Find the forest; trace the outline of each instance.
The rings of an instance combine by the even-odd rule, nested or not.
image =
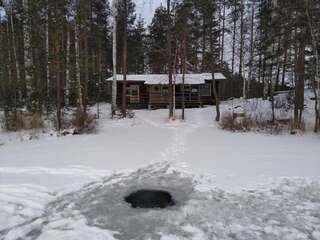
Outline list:
[[[0,0],[0,240],[320,240],[320,0]]]
[[[110,2],[106,0],[1,0],[0,5],[0,107],[4,112],[4,125],[7,130],[19,130],[18,117],[25,114],[41,118],[54,115],[55,125],[58,131],[63,127],[63,114],[68,109],[74,109],[78,124],[83,126],[89,118],[88,107],[104,102],[113,102],[112,107],[114,111],[121,109],[124,117],[126,112],[126,103],[118,107],[112,99],[112,88],[105,80],[114,73],[123,74],[161,73],[169,75],[170,84],[169,89],[170,100],[168,117],[172,117],[172,76],[177,73],[223,72],[228,80],[215,96],[218,113],[220,100],[241,97],[245,99],[256,98],[270,99],[274,108],[273,98],[279,91],[291,91],[293,96],[294,127],[300,129],[303,117],[305,88],[313,89],[315,108],[314,132],[319,130],[320,64],[319,60],[320,42],[320,4],[318,0],[170,0],[157,8],[151,22],[147,23],[137,11],[137,6],[133,0],[121,0]]]

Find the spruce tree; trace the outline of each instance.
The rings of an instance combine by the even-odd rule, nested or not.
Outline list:
[[[166,29],[168,24],[167,23],[167,14],[166,8],[162,7],[162,6],[156,9],[155,14],[151,23],[149,27],[149,33],[147,41],[148,49],[148,61],[149,69],[151,73],[167,73],[167,57],[166,53],[167,43]]]

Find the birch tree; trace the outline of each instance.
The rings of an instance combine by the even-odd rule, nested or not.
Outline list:
[[[76,0],[76,6],[75,4],[76,12],[76,16],[74,24],[75,32],[75,55],[76,77],[76,81],[77,87],[76,85],[77,91],[78,109],[80,113],[83,113],[84,111],[83,95],[82,88],[80,70],[80,45],[79,47],[80,41],[79,21],[79,14],[80,16],[79,9],[79,0]]]
[[[238,0],[233,0],[232,3],[232,7],[233,9],[231,13],[233,25],[232,32],[232,57],[231,68],[231,72],[234,73],[235,69],[235,59],[236,49],[235,51],[236,45],[236,36],[237,30],[238,12]]]
[[[224,1],[222,1],[222,6],[223,4],[222,9],[223,9],[222,12],[222,23],[221,44],[221,65],[225,64],[224,63],[224,56],[225,40],[226,24],[226,2]]]
[[[17,106],[17,101],[20,100],[21,102],[21,93],[19,89],[19,85],[21,84],[21,73],[20,66],[17,54],[16,38],[15,31],[13,16],[13,3],[11,0],[10,5],[10,11],[9,15],[7,12],[7,16],[10,16],[11,35],[11,40],[13,53],[14,63],[15,61],[16,78],[16,82],[15,87],[17,88],[15,91],[14,102],[15,100],[15,109]]]

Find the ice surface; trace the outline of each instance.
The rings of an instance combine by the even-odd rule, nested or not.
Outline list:
[[[192,239],[196,240],[205,239],[271,240],[286,239],[294,240],[317,239],[320,229],[320,182],[308,182],[302,179],[290,180],[286,179],[268,188],[237,193],[229,193],[214,187],[211,183],[204,180],[200,181],[198,177],[175,169],[168,163],[158,163],[130,172],[115,174],[100,181],[91,183],[76,191],[62,195],[47,205],[45,213],[33,220],[5,232],[0,239],[10,240],[29,239],[51,240],[56,239],[94,239],[141,240]],[[122,199],[126,193],[142,188],[154,188],[168,190],[177,201],[178,205],[165,209],[134,209]],[[207,185],[207,189],[203,191],[203,185]]]

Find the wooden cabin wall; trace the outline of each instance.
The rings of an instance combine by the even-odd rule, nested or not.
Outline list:
[[[144,82],[138,81],[127,81],[127,87],[130,88],[130,86],[134,85],[139,87],[139,98],[137,99],[134,97],[127,96],[127,104],[128,108],[136,109],[149,107],[154,108],[166,108],[168,105],[168,85],[145,85]],[[204,84],[198,85],[185,85],[185,107],[200,107],[206,105],[210,105],[214,104],[213,85],[212,81],[206,81],[206,84],[210,90],[210,94],[203,95],[206,90],[202,89],[205,85]],[[175,95],[176,103],[176,108],[182,108],[182,85],[176,85]],[[225,100],[228,94],[225,95],[227,85],[224,85],[221,81],[217,81],[217,91],[220,90],[220,99]],[[117,102],[118,106],[122,106],[122,90],[123,86],[122,82],[118,82],[117,89]]]
[[[139,95],[138,99],[128,96],[127,95],[126,100],[128,108],[136,109],[143,108],[147,108],[148,100],[148,96],[147,87],[148,86],[144,85],[144,82],[138,81],[134,82],[132,81],[128,81],[126,85],[128,89],[129,87],[133,85],[139,86]],[[117,105],[120,106],[122,105],[123,84],[122,82],[118,82],[117,87]]]

